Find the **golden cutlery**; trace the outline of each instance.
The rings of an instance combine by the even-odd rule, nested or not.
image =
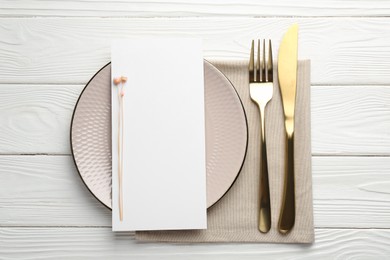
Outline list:
[[[265,63],[265,40],[263,40],[263,52],[262,59],[260,59],[260,40],[258,40],[257,60],[255,62],[254,46],[254,42],[252,39],[249,67],[249,86],[251,99],[257,104],[260,114],[261,134],[260,157],[260,196],[259,219],[259,230],[264,233],[266,233],[270,230],[271,224],[271,211],[269,189],[267,154],[266,143],[265,124],[265,110],[266,106],[271,99],[273,94],[273,67],[272,56],[271,39],[269,42],[268,61]]]
[[[278,65],[278,76],[285,120],[284,120],[286,135],[286,143],[285,152],[286,154],[284,188],[282,205],[281,210],[281,214],[279,220],[279,231],[284,234],[288,233],[293,228],[295,221],[295,206],[294,153],[294,127],[295,105],[296,93],[297,71],[298,37],[298,25],[296,24],[289,28],[283,38],[279,48]]]

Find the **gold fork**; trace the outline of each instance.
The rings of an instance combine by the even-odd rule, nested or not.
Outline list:
[[[262,233],[266,233],[270,230],[271,224],[271,212],[269,188],[267,154],[265,128],[265,109],[267,104],[271,99],[273,95],[273,68],[272,55],[271,40],[269,40],[268,60],[265,62],[265,40],[263,40],[262,55],[262,61],[260,58],[260,40],[258,40],[257,60],[255,63],[254,42],[252,39],[249,67],[249,85],[251,98],[258,106],[260,113],[261,134],[260,157],[261,155],[260,164],[260,197],[259,220],[259,229]]]

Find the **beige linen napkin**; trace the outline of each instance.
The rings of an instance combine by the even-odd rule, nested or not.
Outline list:
[[[266,110],[266,131],[268,158],[272,221],[271,229],[267,234],[263,234],[258,231],[259,190],[259,167],[260,157],[259,150],[260,124],[258,107],[250,100],[248,81],[248,61],[217,61],[211,62],[225,74],[235,87],[242,101],[247,117],[249,134],[247,155],[242,169],[235,183],[222,199],[208,210],[208,230],[153,231],[136,232],[136,239],[141,241],[178,242],[266,242],[289,243],[312,243],[314,239],[312,193],[311,148],[310,115],[310,61],[306,60],[298,62],[298,77],[295,119],[295,175],[296,207],[296,221],[293,230],[286,235],[279,234],[277,227],[281,207],[284,179],[284,150],[285,144],[284,119],[279,88],[277,80],[274,82],[274,94]],[[277,79],[277,73],[275,69],[273,79]]]

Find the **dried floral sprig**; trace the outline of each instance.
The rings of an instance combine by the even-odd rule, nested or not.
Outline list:
[[[124,123],[123,110],[123,101],[125,92],[124,91],[124,86],[127,81],[127,77],[123,76],[115,78],[113,80],[114,85],[118,87],[117,89],[119,106],[118,121],[118,171],[119,193],[119,205],[120,221],[124,220],[123,219],[123,184],[122,186],[123,180],[123,132],[124,126],[123,128]]]

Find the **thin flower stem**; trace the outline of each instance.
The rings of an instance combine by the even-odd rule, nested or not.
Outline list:
[[[121,95],[122,87],[122,82],[118,87],[118,99],[119,103],[118,120],[118,172],[119,192],[119,205],[120,221],[124,220],[123,219],[123,204],[122,183],[122,163],[123,165],[122,156],[122,147],[123,141],[122,143],[123,127],[123,122],[121,122],[122,116],[122,99]]]
[[[118,103],[118,129],[117,142],[118,148],[117,152],[118,158],[118,176],[119,190],[118,195],[120,221],[124,220],[123,219],[123,184],[122,186],[123,180],[123,150],[124,144],[123,146],[124,128],[124,111],[123,107],[124,99],[124,84],[127,80],[127,77],[122,76],[119,78],[114,78],[113,82],[116,87],[117,85]]]

